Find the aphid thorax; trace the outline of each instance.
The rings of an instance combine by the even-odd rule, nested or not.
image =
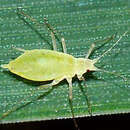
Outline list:
[[[88,59],[82,58],[76,58],[75,72],[78,78],[79,79],[83,79],[81,78],[83,74],[89,71],[98,71],[98,68],[93,64],[95,64],[95,60]]]

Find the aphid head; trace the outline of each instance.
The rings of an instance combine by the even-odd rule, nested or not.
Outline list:
[[[94,71],[98,71],[98,68],[93,64],[95,64],[95,60],[87,59],[86,60],[86,70],[87,72]]]

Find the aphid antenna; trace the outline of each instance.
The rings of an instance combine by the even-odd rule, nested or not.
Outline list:
[[[96,50],[104,46],[106,44],[115,38],[117,33],[113,34],[111,37],[108,37],[102,40],[97,40],[91,44],[91,47],[85,57],[87,59],[90,57],[91,54]],[[95,46],[98,42],[104,42],[103,44],[95,48]],[[94,49],[95,48],[95,49]]]
[[[112,47],[111,47],[106,51],[99,57],[95,59],[94,60],[94,64],[97,62],[109,52],[117,45],[122,38],[124,36],[125,36],[128,31],[124,32],[126,33],[122,33],[124,34],[117,40],[115,44],[114,43]],[[127,78],[118,73],[114,72],[107,71],[102,69],[98,69],[98,67],[96,71],[99,71],[111,74],[119,77],[123,79],[124,81],[124,83],[125,81],[127,85]]]
[[[126,84],[129,84],[127,82],[127,78],[116,72],[112,72],[101,69],[99,69],[99,71],[111,74],[119,77],[123,79]]]
[[[98,42],[105,42],[103,44],[96,48],[97,49],[101,48],[102,47],[106,44],[113,40],[116,36],[117,34],[117,32],[115,33],[109,37],[106,38],[102,40],[98,40],[94,42],[94,44]]]
[[[128,31],[127,31],[116,41],[115,45],[114,43],[112,47],[111,47],[100,56],[98,58],[94,59],[94,63],[96,63],[97,62],[109,52],[117,45],[122,38],[124,36],[125,36]]]

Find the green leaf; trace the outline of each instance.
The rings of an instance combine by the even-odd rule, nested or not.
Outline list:
[[[54,27],[58,34],[65,38],[67,47],[68,53],[76,57],[85,57],[91,44],[98,40],[102,40],[113,35],[117,32],[116,38],[112,41],[106,44],[101,49],[96,49],[91,57],[91,59],[99,56],[114,44],[124,32],[130,30],[130,1],[126,0],[115,1],[111,0],[103,0],[99,2],[98,0],[93,1],[85,0],[64,0],[60,1],[52,0],[38,0],[40,1],[33,0],[23,1],[14,0],[13,1],[7,0],[5,1],[0,1],[0,64],[5,64],[18,57],[21,53],[11,48],[13,46],[25,49],[29,49],[42,48],[51,49],[50,43],[52,44],[49,31],[44,25],[40,27],[22,15],[18,15],[17,7],[22,7],[24,12],[42,24],[45,16],[48,20],[49,24]],[[100,115],[116,113],[125,113],[130,112],[130,55],[130,32],[128,32],[111,52],[104,57],[100,61],[97,66],[108,71],[120,73],[122,75],[127,78],[128,84],[126,85],[124,81],[119,77],[105,73],[97,72],[85,74],[85,81],[79,82],[77,78],[73,78],[73,106],[75,117],[89,116],[87,100],[89,99],[93,115]],[[71,111],[68,98],[68,85],[66,81],[64,81],[52,88],[35,91],[39,84],[35,82],[31,82],[18,76],[13,74],[7,70],[0,68],[0,117],[6,112],[17,106],[17,110],[11,113],[2,120],[1,123],[30,121],[66,118],[72,117]],[[60,42],[57,40],[59,51],[62,51]],[[96,46],[97,48],[103,44],[103,42],[97,42]],[[33,100],[30,104],[29,102]]]

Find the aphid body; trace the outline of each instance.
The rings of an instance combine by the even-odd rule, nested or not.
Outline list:
[[[42,49],[36,49],[34,50],[27,50],[20,56],[14,60],[10,61],[9,64],[6,64],[1,67],[6,68],[8,68],[11,72],[16,74],[20,76],[29,80],[38,81],[58,80],[61,80],[71,78],[77,75],[79,79],[87,70],[93,71],[97,70],[95,66],[94,65],[94,60],[87,59],[83,58],[76,58],[71,55],[64,53],[50,50]]]

